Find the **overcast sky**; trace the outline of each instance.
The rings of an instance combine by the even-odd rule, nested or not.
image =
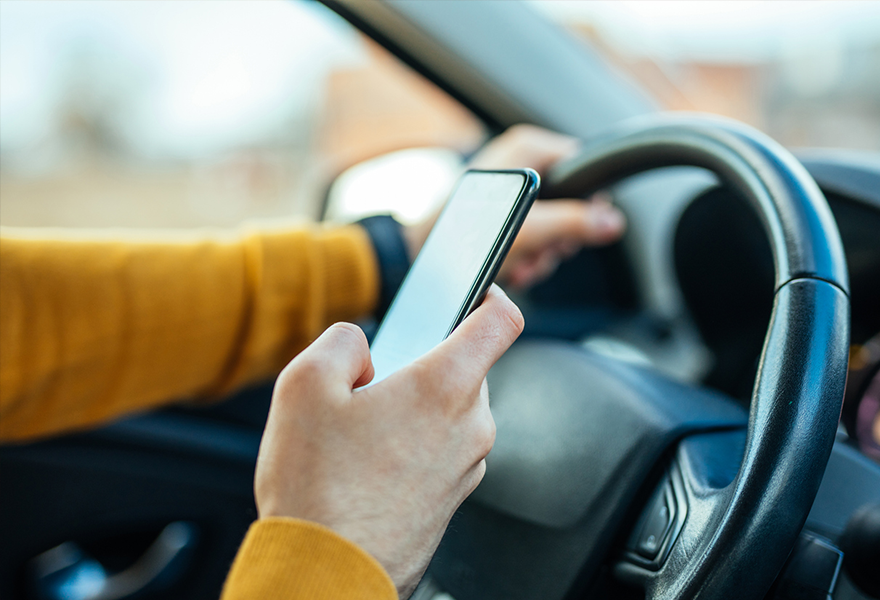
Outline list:
[[[607,1],[529,0],[536,9],[560,21],[591,24],[620,50],[628,53],[672,60],[730,61],[739,62],[774,60],[812,45],[827,43],[829,36],[835,38],[834,42],[855,45],[875,44],[880,40],[880,2],[865,0],[804,1],[730,0],[719,1],[673,0],[627,0]]]
[[[134,1],[0,2],[0,148],[7,154],[36,146],[58,128],[58,108],[73,88],[86,86],[108,96],[93,103],[119,112],[120,130],[132,148],[147,157],[194,158],[269,139],[293,116],[315,103],[321,80],[334,65],[359,63],[364,50],[350,27],[321,5],[276,0],[200,2]],[[586,2],[541,0],[533,5],[557,19],[591,23],[621,51],[669,59],[695,58],[712,61],[761,61],[792,55],[840,56],[843,45],[874,43],[880,38],[880,2],[661,2]],[[807,74],[815,80],[812,65]]]
[[[320,5],[278,1],[166,2],[132,0],[124,2],[0,1],[0,147],[7,151],[32,143],[56,127],[57,107],[76,84],[110,96],[102,101],[113,104],[113,94],[124,96],[121,100],[126,137],[144,154],[190,157],[208,153],[217,148],[263,139],[315,96],[321,79],[332,65],[356,63],[363,49],[348,25]]]

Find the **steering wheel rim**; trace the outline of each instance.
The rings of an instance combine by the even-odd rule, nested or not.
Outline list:
[[[489,372],[490,400],[498,431],[484,480],[458,512],[437,551],[429,572],[442,588],[460,600],[495,598],[560,600],[582,596],[593,585],[604,585],[599,573],[611,566],[619,579],[642,587],[648,597],[659,600],[708,599],[762,599],[785,561],[812,505],[833,444],[846,380],[849,336],[849,303],[843,250],[834,221],[819,188],[790,154],[763,135],[737,123],[712,117],[663,115],[623,122],[548,175],[550,196],[584,196],[634,174],[660,167],[686,165],[706,168],[755,205],[771,241],[776,267],[774,305],[749,412],[722,394],[672,381],[656,371],[614,360],[560,340],[526,340],[516,343]],[[638,527],[628,542],[623,539],[636,520],[639,498],[649,496],[652,486],[675,513],[654,554],[643,548]]]
[[[684,526],[661,569],[655,573],[625,566],[629,580],[641,583],[650,598],[666,600],[690,598],[761,598],[771,585],[803,525],[819,487],[833,443],[842,403],[848,359],[849,333],[848,277],[841,240],[826,200],[814,181],[790,153],[766,136],[740,123],[715,117],[677,114],[631,119],[591,143],[580,155],[558,166],[547,179],[553,196],[583,196],[640,172],[667,166],[698,166],[714,172],[720,180],[747,199],[759,215],[772,248],[776,274],[774,304],[752,396],[744,457],[733,483],[718,488],[701,476],[699,462],[682,447],[677,456],[690,506]]]

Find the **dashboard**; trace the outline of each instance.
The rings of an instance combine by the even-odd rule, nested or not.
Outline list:
[[[700,194],[685,208],[678,223],[673,242],[673,263],[686,306],[715,361],[704,383],[738,398],[748,400],[757,358],[760,352],[773,300],[773,266],[771,252],[757,216],[744,201],[723,187],[713,186]],[[880,331],[880,203],[880,158],[876,167],[867,161],[847,163],[832,156],[814,156],[803,161],[824,192],[838,225],[846,254],[851,283],[852,322],[851,339],[855,346],[863,345]]]

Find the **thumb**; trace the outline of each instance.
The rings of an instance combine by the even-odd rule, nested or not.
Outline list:
[[[524,322],[521,312],[499,287],[493,284],[489,290],[483,303],[456,328],[449,337],[422,359],[427,362],[440,373],[454,373],[460,383],[478,385],[486,375],[491,367],[504,353],[522,332],[524,326]]]

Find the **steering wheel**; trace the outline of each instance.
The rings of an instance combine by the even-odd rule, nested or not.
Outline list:
[[[547,177],[555,196],[584,196],[637,173],[661,167],[684,165],[706,168],[750,202],[760,217],[773,251],[775,270],[774,303],[748,412],[723,395],[673,382],[656,373],[594,354],[579,346],[557,341],[517,342],[488,376],[498,434],[484,481],[454,519],[430,568],[435,581],[458,600],[497,598],[563,599],[594,592],[602,568],[657,599],[762,599],[784,563],[804,523],[818,489],[833,444],[844,392],[849,346],[848,278],[840,236],[823,195],[803,167],[783,147],[748,126],[715,117],[659,115],[625,122],[591,144]]]

